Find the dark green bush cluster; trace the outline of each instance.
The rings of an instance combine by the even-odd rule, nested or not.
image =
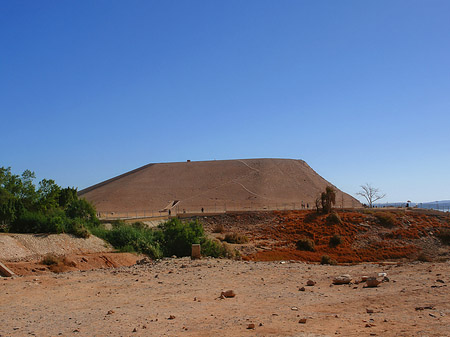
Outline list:
[[[331,258],[327,255],[323,255],[321,258],[321,262],[319,262],[323,265],[337,265],[337,261]]]
[[[341,244],[342,243],[342,239],[340,235],[336,234],[334,234],[330,239],[329,243],[330,247],[335,247]]]
[[[374,215],[382,226],[390,228],[395,226],[395,222],[396,222],[395,218],[393,214],[388,212],[375,212]]]
[[[327,216],[326,221],[328,224],[333,225],[342,224],[342,221],[340,217],[337,213],[333,212]]]
[[[438,232],[438,237],[441,239],[442,243],[447,244],[445,245],[450,245],[450,229],[446,228],[447,229],[441,229],[439,233]]]
[[[237,244],[243,244],[248,242],[248,238],[244,235],[237,233],[227,233],[224,238],[223,241],[230,243]]]
[[[299,240],[298,240],[296,244],[298,250],[307,251],[315,251],[315,245],[314,241],[308,238],[303,238]]]
[[[108,230],[101,226],[90,228],[93,234],[102,238],[113,245],[114,247],[123,251],[136,252],[145,254],[153,258],[160,258],[164,256],[175,256],[179,257],[191,255],[192,244],[200,244],[202,255],[206,256],[221,257],[232,257],[233,253],[229,248],[216,240],[211,240],[206,237],[202,225],[196,221],[182,222],[178,219],[174,218],[160,225],[156,229],[148,228],[142,223],[127,224],[122,221],[116,221],[112,223],[112,229]]]
[[[76,188],[62,188],[53,181],[45,179],[39,182],[38,189],[33,182],[35,174],[27,169],[21,176],[12,174],[11,169],[2,167],[0,171],[0,230],[5,232],[28,233],[71,233],[80,237],[89,237],[88,227],[95,226],[99,224],[94,207],[87,201],[83,199],[78,199]]]

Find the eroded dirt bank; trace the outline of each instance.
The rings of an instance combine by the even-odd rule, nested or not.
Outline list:
[[[450,296],[449,287],[450,263],[411,263],[395,265],[365,264],[349,266],[335,266],[313,265],[300,262],[257,262],[205,259],[198,261],[183,258],[163,260],[159,262],[120,268],[23,277],[11,279],[0,279],[0,336],[156,336],[448,336],[450,321]],[[364,288],[363,284],[331,285],[333,276],[349,273],[355,280],[365,275],[377,275],[386,272],[390,282],[383,282],[376,288]],[[219,299],[222,290],[234,290],[236,298]],[[316,282],[315,286],[306,286],[308,279]],[[248,329],[249,324],[254,324],[254,329]],[[298,322],[306,317],[306,323]]]

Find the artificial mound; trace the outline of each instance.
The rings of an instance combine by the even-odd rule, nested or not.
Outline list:
[[[217,226],[222,226],[226,233],[237,232],[250,238],[250,243],[240,246],[245,259],[260,261],[283,260],[297,260],[319,262],[324,254],[340,263],[349,263],[383,261],[404,259],[411,260],[421,259],[426,260],[436,260],[448,258],[449,250],[441,241],[438,236],[441,231],[450,228],[449,214],[431,211],[425,212],[413,210],[402,211],[394,210],[337,210],[337,214],[340,219],[340,223],[331,223],[326,214],[318,214],[313,211],[293,211],[240,213],[203,217],[202,221],[207,229],[212,233]],[[300,240],[305,238],[313,241],[315,245],[315,251],[306,251],[297,249],[296,243]],[[334,246],[329,241],[335,235],[339,236],[341,243]],[[222,234],[213,234],[220,238]]]
[[[150,164],[80,191],[79,196],[91,201],[102,216],[110,215],[130,216],[157,216],[159,211],[167,212],[171,210],[171,215],[189,213],[219,213],[232,210],[292,209],[313,208],[316,197],[329,185],[333,185],[318,174],[302,160],[282,159],[245,159],[243,160],[229,160]],[[361,204],[352,197],[336,188],[336,203],[342,207],[357,207]]]

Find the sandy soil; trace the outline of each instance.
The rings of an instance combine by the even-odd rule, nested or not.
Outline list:
[[[259,262],[206,259],[194,261],[184,258],[119,268],[0,279],[0,336],[237,336],[450,336],[450,263],[366,264],[347,266],[327,266],[293,262]],[[332,277],[348,273],[355,279],[380,273],[387,273],[390,282],[384,282],[376,288],[364,288],[362,284],[332,286]],[[237,294],[234,298],[219,299],[220,292],[231,289]],[[305,286],[308,279],[315,280],[316,286]],[[255,329],[248,329],[250,323],[255,325]],[[306,317],[306,323],[298,322]]]

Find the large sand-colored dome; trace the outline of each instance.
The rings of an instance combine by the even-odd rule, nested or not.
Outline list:
[[[315,200],[327,185],[333,185],[320,176],[302,160],[284,159],[244,159],[242,160],[227,160],[150,164],[87,188],[79,192],[79,195],[94,203],[99,212],[131,212],[135,211],[172,209],[178,212],[195,212],[203,209],[209,212],[215,210],[232,210],[300,208],[313,208]],[[337,189],[336,207],[353,207],[361,205],[356,199]]]

